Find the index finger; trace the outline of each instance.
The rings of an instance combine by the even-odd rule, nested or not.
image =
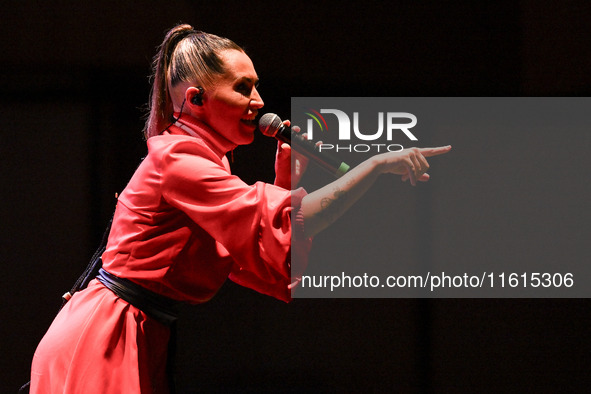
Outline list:
[[[447,153],[451,150],[451,145],[447,145],[447,146],[431,148],[419,148],[420,153],[425,157],[430,157],[439,155]]]

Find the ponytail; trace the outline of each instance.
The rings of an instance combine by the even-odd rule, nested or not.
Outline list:
[[[182,24],[174,27],[166,35],[153,61],[152,89],[148,106],[149,112],[144,130],[144,134],[146,139],[161,133],[173,119],[173,106],[170,89],[182,82],[188,82],[192,84],[206,87],[211,87],[216,77],[226,72],[223,63],[218,53],[226,49],[243,50],[231,40],[195,30],[189,24]]]

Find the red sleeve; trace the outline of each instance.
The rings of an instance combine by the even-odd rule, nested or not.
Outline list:
[[[286,301],[290,300],[289,286],[291,282],[292,242],[298,256],[306,255],[312,241],[296,235],[302,231],[301,218],[292,230],[292,215],[296,216],[305,192],[302,188],[293,192],[276,186],[260,182],[249,186],[239,178],[230,174],[220,159],[204,146],[190,141],[172,144],[161,161],[162,195],[167,203],[181,210],[227,250],[236,264],[229,278],[242,285]],[[306,265],[298,259],[298,267]]]

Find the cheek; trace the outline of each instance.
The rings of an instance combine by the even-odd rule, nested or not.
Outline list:
[[[224,117],[236,116],[240,117],[243,111],[243,106],[235,100],[223,100],[225,101],[220,101],[216,112],[220,115]]]

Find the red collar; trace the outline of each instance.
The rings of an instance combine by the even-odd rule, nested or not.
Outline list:
[[[168,133],[175,135],[189,135],[202,140],[214,151],[219,154],[220,158],[230,151],[236,148],[237,145],[228,140],[206,124],[188,114],[184,113],[182,115],[179,113],[175,113],[174,116],[177,121],[168,128]]]

